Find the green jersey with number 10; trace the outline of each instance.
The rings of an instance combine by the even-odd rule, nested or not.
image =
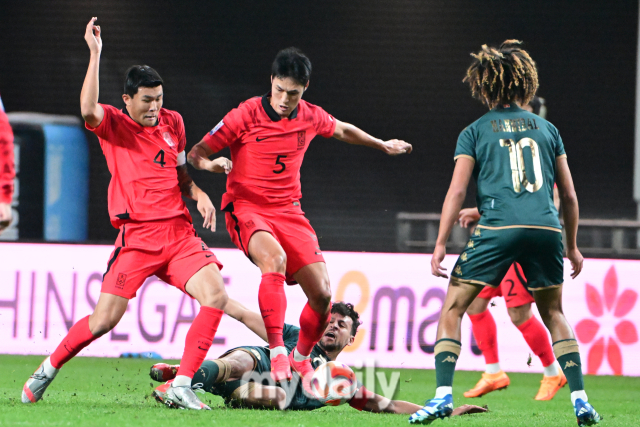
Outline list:
[[[496,107],[462,131],[458,139],[454,159],[469,158],[475,162],[473,174],[477,184],[477,204],[481,217],[479,224],[485,228],[522,227],[561,229],[556,208],[553,202],[553,192],[556,170],[556,158],[566,156],[562,140],[556,127],[544,119],[513,104]]]

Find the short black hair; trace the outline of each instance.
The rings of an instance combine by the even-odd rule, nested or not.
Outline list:
[[[127,70],[125,74],[124,93],[132,97],[138,93],[139,87],[155,87],[163,85],[163,80],[157,72],[156,70],[146,65],[134,65]]]
[[[331,310],[331,314],[336,313],[346,317],[350,317],[352,320],[351,336],[356,336],[357,330],[361,323],[359,319],[359,313],[355,311],[353,304],[349,303],[339,302],[333,302]]]
[[[279,51],[272,65],[271,76],[283,79],[289,77],[295,80],[304,86],[309,82],[312,69],[311,63],[308,57],[300,50],[294,47],[290,47]]]

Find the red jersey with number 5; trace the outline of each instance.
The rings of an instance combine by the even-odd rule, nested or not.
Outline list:
[[[178,182],[177,167],[178,154],[185,150],[186,143],[184,123],[180,113],[162,108],[159,113],[157,126],[144,127],[133,120],[125,109],[121,110],[109,105],[101,104],[104,110],[104,119],[95,129],[86,123],[88,129],[97,135],[110,172],[112,176],[108,192],[108,207],[112,225],[117,228],[125,221],[148,221],[173,218],[183,215],[191,222],[191,217],[182,198]]]
[[[269,94],[262,97],[250,98],[228,113],[202,140],[216,153],[226,147],[230,147],[233,166],[227,180],[227,191],[222,200],[223,210],[229,203],[240,200],[263,206],[285,204],[301,199],[300,170],[304,155],[311,141],[317,134],[327,138],[332,136],[335,130],[336,120],[321,108],[302,100],[288,118],[282,119],[270,105]]]

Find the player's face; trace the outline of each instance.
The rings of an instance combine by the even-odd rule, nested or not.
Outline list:
[[[351,334],[351,332],[353,321],[350,317],[336,313],[332,313],[330,322],[325,331],[325,332],[320,341],[321,347],[326,351],[333,351],[337,350],[340,351],[348,345],[352,344],[355,338]]]
[[[279,116],[284,117],[288,117],[297,106],[301,98],[309,83],[305,86],[304,86],[295,80],[289,77],[283,79],[276,77],[272,77],[271,82],[272,82],[271,99],[270,104]]]
[[[163,103],[163,90],[162,85],[153,88],[145,87],[140,87],[137,94],[132,97],[126,94],[122,96],[128,111],[132,119],[143,126],[155,126],[158,119],[158,115]]]

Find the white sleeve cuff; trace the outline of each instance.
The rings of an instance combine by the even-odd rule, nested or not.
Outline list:
[[[183,151],[179,153],[177,157],[177,165],[180,166],[186,164],[186,156],[185,151]]]

